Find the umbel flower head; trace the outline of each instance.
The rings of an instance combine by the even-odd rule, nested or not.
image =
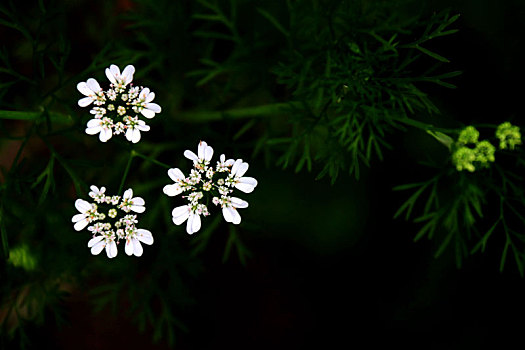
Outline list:
[[[490,163],[495,161],[495,148],[488,140],[479,141],[479,132],[474,126],[468,126],[460,132],[455,149],[452,155],[452,161],[458,171],[466,170],[470,172],[473,172],[480,167],[488,167]]]
[[[94,118],[89,120],[85,132],[91,135],[99,134],[99,141],[106,142],[114,135],[123,134],[127,140],[136,143],[141,139],[141,132],[149,131],[150,127],[140,117],[151,119],[157,113],[161,113],[161,107],[157,104],[152,102],[156,95],[146,87],[133,86],[132,82],[135,69],[132,65],[126,66],[122,73],[116,65],[112,65],[104,71],[110,82],[109,90],[103,90],[95,79],[91,78],[86,81],[77,84],[77,88],[85,97],[78,101],[78,105],[82,107],[93,106],[90,112]]]
[[[133,192],[131,188],[125,191],[123,196],[110,196],[105,194],[106,188],[102,187],[91,186],[89,194],[94,203],[81,199],[76,199],[75,206],[80,213],[73,216],[72,220],[75,231],[80,231],[87,227],[88,231],[92,232],[93,237],[88,243],[88,247],[93,255],[97,255],[105,248],[108,258],[113,258],[118,254],[117,246],[120,240],[125,240],[125,251],[127,255],[141,256],[143,252],[141,242],[148,245],[153,244],[153,238],[151,232],[137,227],[138,222],[136,213],[143,213],[145,210],[145,201],[140,197],[133,197]]]
[[[504,122],[498,126],[496,132],[496,136],[500,141],[500,149],[509,149],[514,150],[516,146],[521,144],[521,137],[520,128],[511,124],[510,122]]]
[[[193,168],[188,176],[184,175],[180,169],[174,168],[168,170],[168,176],[175,182],[164,187],[163,192],[169,196],[175,196],[185,194],[181,197],[187,200],[187,204],[174,208],[172,212],[172,219],[175,225],[180,225],[186,221],[186,230],[189,235],[201,230],[201,217],[210,215],[209,208],[210,204],[220,207],[225,221],[238,225],[241,221],[241,217],[237,209],[248,208],[247,202],[233,195],[235,189],[245,193],[251,193],[257,185],[257,180],[252,177],[244,177],[249,165],[241,159],[227,159],[223,153],[213,167],[211,160],[214,152],[212,147],[202,140],[198,146],[197,154],[188,150],[184,151],[184,156],[193,162]]]

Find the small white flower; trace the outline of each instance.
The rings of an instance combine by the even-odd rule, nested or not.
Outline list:
[[[199,214],[195,213],[188,205],[178,207],[174,208],[172,212],[172,218],[173,222],[177,225],[181,225],[185,221],[187,220],[186,230],[188,234],[192,234],[199,231],[201,227],[201,220]]]
[[[111,218],[115,218],[117,215],[117,210],[113,208],[108,211],[108,216]]]
[[[88,224],[96,218],[96,205],[90,203],[86,201],[78,198],[75,202],[75,207],[80,213],[73,216],[72,218],[72,222],[75,223],[74,228],[76,231],[80,231],[85,228]]]
[[[219,172],[229,171],[230,170],[229,168],[236,162],[232,159],[230,159],[226,160],[224,154],[221,154],[220,159],[217,163],[216,169],[218,173]]]
[[[93,185],[89,187],[91,190],[88,195],[92,198],[98,203],[104,202],[105,195],[104,195],[106,188],[104,187],[99,188]]]
[[[88,78],[87,82],[81,82],[77,84],[77,90],[81,93],[86,96],[78,101],[78,105],[81,107],[85,107],[89,105],[94,102],[98,102],[97,104],[103,103],[104,99],[104,95],[103,94],[102,89],[96,80],[92,78]]]
[[[207,145],[207,142],[201,141],[198,146],[198,155],[189,150],[184,151],[184,156],[188,159],[192,160],[198,169],[203,170],[204,166],[208,165],[213,155],[213,148]]]
[[[257,185],[258,183],[256,179],[252,177],[243,177],[249,167],[248,163],[242,161],[242,159],[237,159],[233,165],[231,171],[231,176],[234,180],[234,186],[243,192],[247,193],[251,193]]]
[[[154,92],[150,92],[150,88],[145,88],[140,92],[136,106],[138,107],[138,111],[145,117],[149,119],[155,117],[155,114],[161,112],[161,108],[158,104],[150,102],[155,98]]]
[[[106,68],[105,72],[107,77],[113,85],[114,84],[117,88],[122,88],[129,84],[133,80],[133,76],[135,69],[133,65],[126,66],[121,74],[118,66],[113,64],[108,68]]]
[[[127,255],[134,255],[140,257],[143,253],[143,249],[140,242],[150,245],[153,244],[153,238],[151,232],[147,230],[143,229],[136,229],[126,237],[125,251]]]
[[[175,196],[183,192],[184,190],[185,181],[185,177],[181,170],[177,168],[173,168],[168,170],[168,175],[174,182],[174,184],[172,184],[164,186],[163,191],[166,195],[171,196]]]
[[[105,117],[101,119],[92,119],[88,121],[86,130],[85,131],[87,134],[92,135],[99,133],[99,140],[102,142],[107,142],[112,136],[112,129],[113,123],[110,118]]]
[[[102,107],[93,107],[90,112],[90,113],[95,115],[95,118],[99,119],[103,117],[106,113],[106,109]]]
[[[234,197],[230,197],[222,207],[222,211],[225,221],[230,222],[234,224],[240,224],[241,220],[240,214],[238,213],[237,208],[248,208],[248,203],[241,199]]]
[[[146,125],[146,124],[143,120],[139,120],[136,116],[135,118],[127,118],[126,121],[126,126],[127,130],[125,135],[127,140],[133,142],[131,143],[136,143],[140,140],[141,136],[140,131],[148,131],[150,130],[150,126]]]
[[[145,201],[140,197],[131,198],[133,197],[133,192],[131,188],[127,189],[129,190],[126,190],[123,196],[122,201],[119,206],[119,208],[120,208],[126,212],[133,211],[139,213],[143,213],[145,210],[145,206],[144,208]]]
[[[97,236],[91,239],[88,243],[88,248],[91,248],[91,252],[93,255],[97,255],[105,248],[107,256],[110,258],[116,257],[118,251],[115,240],[115,235],[113,234],[107,235]]]

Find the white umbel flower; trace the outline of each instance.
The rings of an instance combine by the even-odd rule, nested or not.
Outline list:
[[[77,88],[85,97],[78,101],[79,106],[85,107],[91,104],[95,105],[90,111],[94,118],[89,120],[86,126],[85,132],[90,135],[99,135],[100,142],[106,142],[115,135],[124,135],[129,142],[136,143],[140,141],[142,132],[150,131],[150,127],[142,118],[151,119],[162,110],[158,104],[152,102],[156,94],[146,87],[133,86],[132,82],[135,69],[132,65],[126,66],[121,74],[119,67],[112,64],[105,72],[111,84],[109,89],[103,90],[95,79],[91,78],[78,84]]]
[[[93,255],[97,255],[105,248],[108,258],[114,258],[118,253],[117,245],[118,241],[124,239],[126,242],[125,252],[129,255],[141,256],[143,252],[141,242],[148,245],[153,244],[153,237],[150,231],[137,227],[138,222],[137,215],[129,213],[132,211],[136,213],[141,213],[145,211],[145,201],[140,197],[133,197],[133,192],[131,188],[125,191],[123,197],[105,195],[106,187],[91,186],[89,196],[95,200],[98,204],[88,202],[82,199],[76,199],[75,206],[80,213],[73,216],[72,220],[75,230],[80,231],[87,227],[87,230],[91,232],[93,236],[88,245]],[[108,222],[106,218],[110,218]]]
[[[162,191],[169,196],[176,196],[182,193],[189,193],[182,196],[189,203],[172,209],[172,218],[174,225],[180,225],[186,221],[186,230],[190,235],[200,230],[201,226],[201,218],[210,215],[206,204],[210,202],[216,206],[220,206],[225,221],[235,224],[240,224],[241,218],[238,209],[247,208],[249,203],[230,194],[236,189],[246,193],[251,193],[257,185],[257,180],[252,177],[244,177],[248,169],[248,163],[239,160],[228,159],[222,154],[214,169],[210,164],[214,149],[202,140],[198,146],[197,154],[188,150],[184,151],[184,156],[193,161],[194,169],[192,169],[189,176],[185,177],[180,169],[174,168],[168,170],[168,175],[174,183],[166,185]]]
[[[78,105],[81,107],[85,107],[89,105],[94,102],[101,102],[105,99],[102,90],[102,89],[96,80],[91,78],[85,82],[81,82],[77,84],[77,88],[79,92],[86,96],[78,101]]]

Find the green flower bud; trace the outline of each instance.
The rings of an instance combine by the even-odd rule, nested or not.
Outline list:
[[[482,165],[487,166],[489,162],[493,162],[495,161],[495,157],[494,155],[495,151],[495,147],[488,141],[484,140],[484,141],[479,142],[474,150],[474,151],[476,155],[476,161],[481,163]]]
[[[475,169],[473,163],[476,159],[476,152],[472,149],[463,146],[459,148],[454,152],[452,156],[452,160],[456,167],[457,171],[467,170],[474,173]]]
[[[465,145],[468,144],[475,144],[478,142],[479,134],[478,130],[474,127],[472,126],[468,126],[460,132],[458,139],[458,143]]]

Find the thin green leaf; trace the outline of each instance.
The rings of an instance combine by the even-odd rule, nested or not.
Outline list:
[[[275,17],[265,10],[261,8],[257,7],[257,11],[263,16],[278,30],[286,37],[288,38],[290,35],[288,31],[283,27]]]
[[[442,62],[449,63],[450,61],[446,58],[434,52],[422,47],[418,45],[417,45],[414,47],[423,53],[437,60]]]

